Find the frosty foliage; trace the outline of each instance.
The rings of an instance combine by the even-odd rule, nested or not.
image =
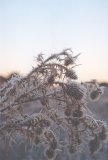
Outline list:
[[[4,147],[8,148],[15,143],[15,139],[18,135],[22,136],[26,143],[33,147],[40,146],[40,145],[44,147],[43,156],[47,159],[54,159],[61,152],[65,149],[69,155],[79,151],[82,144],[88,145],[89,149],[92,154],[99,149],[101,144],[107,139],[107,128],[106,124],[102,121],[95,119],[93,115],[89,111],[87,107],[87,103],[88,99],[93,100],[97,100],[103,92],[103,88],[101,88],[95,80],[90,82],[82,83],[76,82],[77,76],[74,69],[77,66],[76,61],[79,55],[74,56],[71,49],[67,49],[57,54],[53,54],[45,60],[42,54],[38,55],[37,60],[37,65],[29,74],[24,77],[22,77],[16,74],[0,89],[0,138],[3,143]],[[25,112],[23,104],[34,101],[35,103],[39,102],[41,104],[41,108],[39,112],[35,112],[31,114],[29,112]],[[60,137],[61,129],[64,134],[64,137],[61,142],[61,135]],[[84,137],[88,137],[86,142]]]

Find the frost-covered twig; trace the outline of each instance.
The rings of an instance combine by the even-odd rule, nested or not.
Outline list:
[[[107,127],[105,123],[101,121],[95,119],[91,114],[87,113],[87,102],[88,98],[91,100],[96,100],[103,93],[103,89],[100,87],[96,81],[93,81],[85,83],[80,83],[76,82],[77,76],[73,68],[77,66],[76,61],[79,54],[74,57],[71,49],[66,49],[60,53],[51,55],[49,58],[45,59],[41,53],[37,58],[38,65],[28,74],[24,77],[19,76],[15,74],[0,90],[0,115],[1,113],[0,122],[0,137],[4,136],[15,135],[16,132],[24,136],[28,142],[34,146],[42,142],[43,145],[47,145],[47,149],[45,151],[45,156],[49,159],[55,157],[56,150],[60,149],[59,146],[59,137],[57,137],[57,133],[55,132],[55,128],[62,127],[65,133],[65,146],[63,145],[62,147],[68,146],[69,152],[74,153],[80,146],[83,141],[83,135],[87,134],[89,138],[88,143],[91,153],[93,153],[98,149],[100,145],[107,137]],[[41,111],[38,113],[31,114],[23,112],[23,104],[33,101],[41,105]],[[13,138],[8,139],[9,140]]]

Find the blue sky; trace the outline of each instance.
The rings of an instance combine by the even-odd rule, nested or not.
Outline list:
[[[76,70],[80,80],[87,80],[95,78],[99,80],[99,81],[104,80],[108,81],[108,18],[108,0],[0,0],[0,74],[6,74],[12,71],[16,70],[22,73],[27,73],[32,67],[32,65],[35,66],[34,58],[37,54],[41,52],[45,54],[46,56],[54,52],[58,52],[66,48],[72,48],[73,52],[76,54],[80,52],[82,53],[78,61],[81,65]]]

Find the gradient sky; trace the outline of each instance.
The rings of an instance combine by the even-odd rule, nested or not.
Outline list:
[[[41,52],[48,56],[51,53],[61,51],[66,48],[72,48],[73,52],[76,54],[80,52],[82,53],[78,60],[77,64],[82,64],[76,70],[80,80],[85,80],[96,79],[100,81],[104,80],[108,82],[108,0],[0,0],[0,74],[6,74],[12,71],[18,71],[22,73],[29,73],[27,72],[33,68],[31,67],[35,65],[34,57]]]

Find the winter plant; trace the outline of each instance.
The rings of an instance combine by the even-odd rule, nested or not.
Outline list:
[[[39,54],[36,60],[38,65],[34,68],[33,68],[31,72],[24,77],[17,74],[13,75],[11,79],[0,88],[0,139],[3,143],[4,147],[8,148],[15,142],[16,136],[20,135],[31,147],[35,147],[41,145],[44,147],[44,152],[43,154],[46,159],[54,159],[60,151],[65,150],[70,154],[72,154],[79,150],[80,150],[82,144],[86,143],[88,146],[91,153],[92,154],[99,149],[101,145],[107,138],[107,125],[102,121],[95,119],[93,115],[89,110],[87,106],[88,100],[97,100],[103,93],[103,88],[99,86],[95,79],[90,82],[81,83],[77,81],[77,77],[76,73],[73,69],[77,66],[76,61],[79,55],[74,56],[71,49],[67,49],[57,54],[53,54],[46,59],[45,60],[43,54]],[[38,112],[36,110],[31,114],[25,110],[24,104],[34,101],[37,107],[38,103],[41,106]],[[64,134],[64,138],[61,141],[61,132]]]

